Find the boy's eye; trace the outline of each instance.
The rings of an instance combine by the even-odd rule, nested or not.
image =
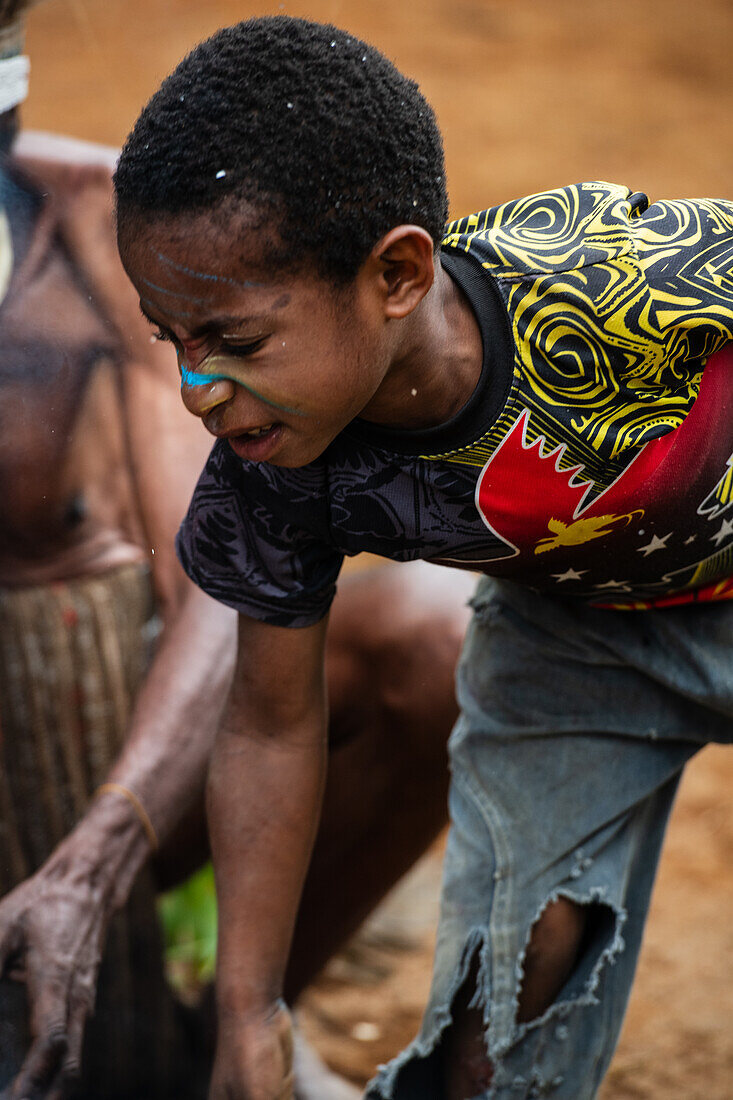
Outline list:
[[[246,357],[252,354],[262,346],[266,338],[265,336],[256,340],[245,343],[225,343],[223,346],[227,354],[236,357]]]
[[[171,336],[161,329],[156,329],[153,334],[153,338],[158,341],[165,342],[171,342]]]

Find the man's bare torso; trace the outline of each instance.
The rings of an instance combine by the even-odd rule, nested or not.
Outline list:
[[[168,350],[154,346],[116,256],[111,215],[110,154],[75,143],[36,139],[26,144],[33,158],[13,157],[6,186],[14,248],[13,276],[0,315],[0,585],[13,586],[50,582],[102,572],[124,563],[148,560],[155,567],[175,570],[169,545],[209,443],[199,425],[186,415],[178,400],[176,370]],[[177,488],[162,501],[163,484],[176,477]]]

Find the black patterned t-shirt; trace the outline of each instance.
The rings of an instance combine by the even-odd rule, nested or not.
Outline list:
[[[468,404],[448,423],[422,431],[393,430],[355,419],[315,462],[295,470],[240,460],[223,440],[214,445],[178,537],[178,553],[189,576],[213,597],[265,622],[296,626],[317,622],[330,606],[343,557],[365,551],[398,560],[427,559],[507,578],[541,590],[606,606],[637,608],[696,600],[733,598],[733,348],[724,348],[733,338],[733,203],[715,200],[668,201],[648,206],[646,196],[606,183],[586,183],[535,195],[453,222],[447,229],[440,260],[472,304],[481,330],[484,358],[480,380]]]

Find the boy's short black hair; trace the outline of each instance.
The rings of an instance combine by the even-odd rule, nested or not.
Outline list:
[[[310,265],[322,276],[338,283],[351,281],[377,241],[396,224],[418,224],[439,243],[448,214],[442,141],[433,112],[415,83],[401,74],[379,51],[336,27],[284,16],[254,18],[221,30],[195,48],[168,77],[143,110],[123,148],[115,176],[119,225],[131,216],[196,214],[243,200],[268,213],[281,241],[272,261],[295,269]]]

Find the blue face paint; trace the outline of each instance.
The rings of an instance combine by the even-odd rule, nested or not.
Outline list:
[[[153,282],[146,278],[142,278],[141,283],[160,293],[164,294],[170,297],[182,299],[191,303],[209,305],[211,300],[206,297],[198,297],[188,294],[173,291]]]
[[[192,371],[182,365],[181,370],[181,385],[185,385],[193,387],[206,385],[218,381],[227,380],[236,381],[233,379],[228,379],[227,376],[220,374],[205,374]]]
[[[268,284],[250,280],[239,281],[228,277],[215,275],[215,274],[199,272],[184,265],[179,264],[160,252],[156,252],[157,257],[160,262],[192,278],[210,282],[225,284],[240,288],[262,287]]]
[[[282,405],[264,396],[238,378],[230,375],[218,374],[206,374],[192,371],[181,365],[181,386],[201,386],[210,384],[217,381],[228,380],[244,389],[258,400],[278,410],[293,415],[301,416],[307,415],[300,410]]]

